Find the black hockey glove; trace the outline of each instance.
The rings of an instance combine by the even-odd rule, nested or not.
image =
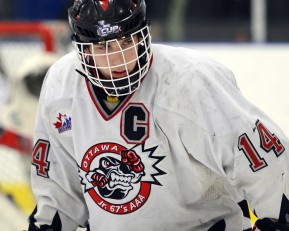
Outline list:
[[[263,218],[265,219],[260,219],[256,221],[254,230],[269,231],[289,231],[289,224],[284,224],[278,223],[278,221],[268,218]]]

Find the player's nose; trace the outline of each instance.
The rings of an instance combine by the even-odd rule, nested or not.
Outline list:
[[[117,50],[116,50],[109,55],[109,59],[111,67],[112,68],[115,70],[122,70],[124,69],[125,59],[123,52],[119,49]]]

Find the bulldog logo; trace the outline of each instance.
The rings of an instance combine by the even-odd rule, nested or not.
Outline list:
[[[127,149],[123,146],[115,143],[101,143],[93,146],[87,150],[82,160],[81,166],[79,166],[79,173],[82,185],[84,185],[84,191],[89,194],[96,204],[101,208],[111,213],[118,214],[125,214],[133,212],[143,206],[149,197],[152,184],[162,185],[156,179],[156,176],[166,174],[155,166],[165,157],[156,157],[153,154],[157,147],[146,149],[144,147],[144,143],[141,147],[141,154],[139,154],[134,150],[138,145],[131,149]],[[144,160],[148,158],[152,160],[146,162],[152,164],[147,170],[145,167]],[[149,176],[145,176],[147,171]],[[154,164],[151,163],[153,159]]]

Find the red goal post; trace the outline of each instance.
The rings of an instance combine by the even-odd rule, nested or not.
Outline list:
[[[17,70],[20,66],[23,60],[27,59],[35,54],[43,52],[54,53],[61,54],[67,51],[67,44],[65,44],[69,38],[69,28],[67,23],[63,21],[46,21],[32,22],[24,21],[0,21],[0,63],[2,63],[3,68],[7,75],[12,78],[16,73]]]
[[[0,36],[5,36],[12,37],[10,36],[23,37],[27,37],[36,36],[41,39],[47,52],[53,52],[55,48],[54,45],[53,37],[53,33],[51,29],[46,24],[39,22],[7,22],[3,21],[5,22],[0,22]]]

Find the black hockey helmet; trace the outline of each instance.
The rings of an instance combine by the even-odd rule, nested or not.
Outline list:
[[[74,4],[68,11],[70,25],[75,34],[78,36],[80,41],[85,42],[97,42],[99,41],[113,39],[117,37],[122,37],[132,33],[138,30],[149,22],[145,20],[146,8],[145,0],[75,0]]]
[[[91,83],[103,89],[107,95],[114,96],[119,96],[131,94],[139,88],[142,79],[149,70],[151,57],[151,39],[149,22],[146,18],[146,5],[144,0],[75,0],[74,5],[68,10],[69,22],[74,34],[72,37],[73,42],[84,71],[84,73]],[[115,65],[110,62],[109,58],[118,54],[122,57],[122,63],[119,65]],[[113,71],[118,68],[122,70],[125,74],[120,78],[113,78]],[[104,48],[103,54],[96,54],[93,47],[98,44],[102,44]],[[125,48],[118,42],[122,39],[129,39],[131,44]],[[109,49],[113,43],[117,43],[119,50],[111,52]],[[127,61],[126,53],[133,51],[135,58]],[[105,58],[107,61],[106,65],[98,66],[97,61]],[[104,79],[103,71],[111,73]],[[135,66],[133,70],[129,70],[132,62]]]

